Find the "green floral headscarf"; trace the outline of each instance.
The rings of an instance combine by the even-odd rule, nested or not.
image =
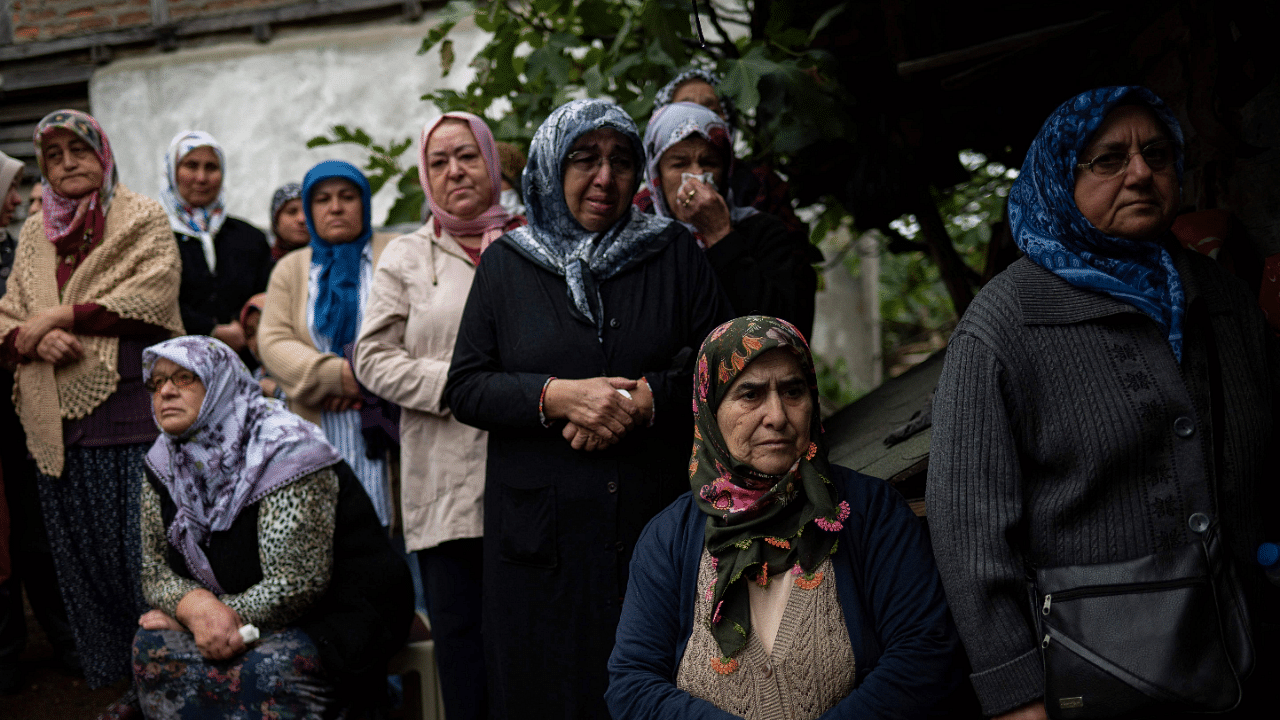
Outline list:
[[[699,506],[707,516],[705,544],[716,569],[716,580],[708,591],[712,596],[712,614],[705,620],[723,655],[711,660],[717,672],[730,673],[737,665],[732,656],[746,644],[750,631],[750,609],[746,582],[769,583],[771,577],[788,571],[800,575],[799,583],[814,583],[814,570],[835,550],[837,534],[849,512],[828,479],[831,472],[821,428],[816,379],[812,357],[802,334],[790,322],[770,317],[747,315],[718,326],[705,340],[699,354],[694,387],[695,436],[690,467],[690,483]],[[732,457],[718,425],[715,413],[735,380],[754,359],[779,347],[795,354],[807,379],[812,401],[809,449],[790,470],[780,475],[766,475]]]

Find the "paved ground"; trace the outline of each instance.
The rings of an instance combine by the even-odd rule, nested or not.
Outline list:
[[[122,681],[116,685],[95,690],[89,689],[82,678],[68,676],[54,666],[52,649],[28,607],[26,617],[29,635],[27,647],[21,659],[25,673],[22,691],[18,695],[0,696],[0,720],[92,720],[113,701],[124,693],[128,681]]]

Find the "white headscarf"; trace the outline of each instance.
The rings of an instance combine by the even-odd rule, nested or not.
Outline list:
[[[162,190],[160,200],[170,220],[171,227],[176,233],[200,240],[207,265],[211,273],[216,273],[216,258],[213,240],[226,220],[225,195],[226,164],[223,150],[217,140],[207,133],[200,131],[182,131],[172,139],[165,157],[165,167],[168,186]],[[213,150],[217,156],[223,175],[223,181],[217,197],[211,204],[201,207],[192,206],[182,197],[177,188],[176,170],[182,159],[192,151],[201,147],[207,147]]]

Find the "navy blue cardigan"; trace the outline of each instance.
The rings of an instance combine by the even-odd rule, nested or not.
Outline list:
[[[852,509],[833,557],[837,589],[856,660],[856,688],[821,718],[923,718],[946,710],[940,706],[964,680],[963,655],[923,526],[889,483],[834,465],[831,480]],[[677,670],[693,628],[697,578],[703,545],[706,518],[687,492],[649,522],[636,545],[615,645],[608,666],[610,683],[605,697],[614,720],[663,719],[726,719],[734,716],[675,687]]]

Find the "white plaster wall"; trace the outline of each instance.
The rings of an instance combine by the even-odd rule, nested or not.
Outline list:
[[[462,90],[475,74],[466,64],[488,39],[469,20],[451,31],[457,61],[448,78],[440,75],[438,46],[425,56],[416,52],[435,19],[430,13],[422,21],[280,36],[267,44],[238,42],[114,62],[98,71],[90,82],[90,108],[111,140],[122,182],[137,191],[156,198],[164,185],[163,156],[173,135],[192,128],[209,132],[221,142],[227,155],[224,181],[229,213],[267,230],[271,193],[282,183],[301,180],[307,170],[321,160],[337,158],[363,166],[366,155],[353,145],[306,148],[306,141],[338,124],[363,128],[377,143],[413,137],[415,144],[403,157],[403,165],[416,163],[416,140],[423,124],[440,115],[435,106],[418,98],[442,86]],[[396,190],[389,184],[373,198],[373,221],[381,225],[394,199]]]

